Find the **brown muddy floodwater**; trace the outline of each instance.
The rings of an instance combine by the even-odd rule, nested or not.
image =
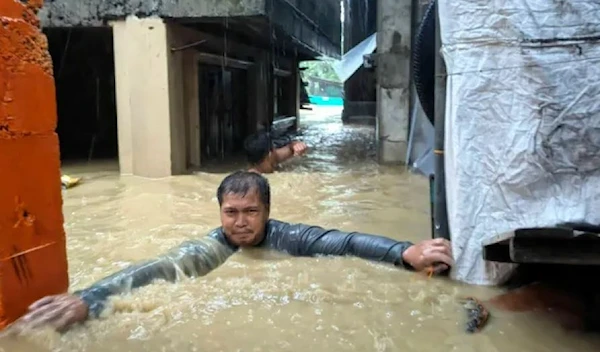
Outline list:
[[[555,323],[533,314],[496,312],[485,329],[480,334],[469,335],[464,332],[465,314],[455,300],[464,295],[474,295],[485,300],[499,292],[490,288],[470,287],[440,279],[427,279],[417,274],[353,258],[297,258],[254,250],[235,254],[223,265],[205,277],[185,280],[176,284],[158,283],[113,300],[113,309],[105,318],[89,322],[62,335],[43,330],[25,337],[0,341],[0,351],[179,351],[421,351],[533,351],[598,351],[598,340],[584,335],[564,331]],[[368,126],[342,126],[337,110],[328,114],[312,114],[303,119],[304,139],[312,149],[308,156],[285,165],[282,171],[268,176],[272,186],[272,218],[379,234],[399,239],[418,241],[430,237],[428,186],[426,178],[405,172],[404,167],[379,167],[374,160],[374,130]],[[63,193],[72,290],[79,289],[131,263],[161,254],[184,240],[201,236],[219,224],[216,188],[227,170],[155,180],[132,177],[118,177],[115,164],[96,164],[89,166],[65,167],[67,174],[86,177],[84,183]]]

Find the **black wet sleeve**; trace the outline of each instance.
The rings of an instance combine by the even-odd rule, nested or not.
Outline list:
[[[279,136],[278,138],[274,138],[271,140],[273,148],[277,149],[282,148],[291,144],[292,142],[292,138],[288,136]]]
[[[141,263],[130,266],[93,284],[88,288],[75,292],[88,306],[89,311],[88,318],[97,318],[105,308],[106,302],[110,296],[127,293],[133,290],[150,284],[154,281],[162,279],[170,282],[174,282],[183,277],[199,277],[207,274],[222,264],[235,252],[234,248],[225,244],[214,236],[208,236],[196,241],[188,241],[173,249],[163,256]]]
[[[271,143],[273,148],[276,149],[282,148],[291,144],[294,140],[295,134],[287,131],[276,130],[272,130],[270,133]]]
[[[288,252],[290,255],[301,256],[330,255],[343,256],[347,255],[354,256],[373,261],[384,262],[409,269],[413,269],[402,260],[402,253],[413,244],[409,242],[397,241],[386,237],[356,232],[344,232],[337,230],[327,230],[321,227],[301,224],[289,224],[275,221],[271,221],[269,235],[267,239],[270,243],[264,244],[272,248]]]

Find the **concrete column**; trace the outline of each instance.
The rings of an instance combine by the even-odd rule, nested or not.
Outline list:
[[[378,158],[381,163],[406,163],[407,153],[410,109],[410,67],[412,0],[378,0],[377,68],[377,118]]]
[[[114,46],[118,126],[119,154],[121,173],[156,178],[172,175],[171,115],[172,114],[169,74],[169,59],[170,52],[168,46],[167,26],[161,18],[148,18],[140,19],[130,16],[125,19],[113,22]]]

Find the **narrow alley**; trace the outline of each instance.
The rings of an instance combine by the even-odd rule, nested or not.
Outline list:
[[[422,275],[352,258],[293,258],[280,254],[243,250],[207,276],[174,284],[160,283],[143,288],[131,296],[115,297],[107,317],[89,322],[62,335],[48,331],[39,331],[18,340],[0,340],[0,351],[244,351],[507,351],[596,350],[590,338],[565,331],[552,321],[533,314],[495,313],[494,318],[480,335],[464,334],[465,315],[457,300],[465,294],[485,298],[496,295],[497,289],[469,286],[441,279],[429,280]],[[312,148],[307,156],[284,165],[282,171],[268,176],[273,192],[271,216],[277,219],[385,235],[394,238],[416,241],[430,237],[428,185],[424,177],[406,172],[400,167],[379,166],[374,159],[373,126],[343,125],[338,110],[313,111],[302,117],[301,138]],[[147,179],[135,176],[119,176],[116,165],[110,172],[107,165],[70,165],[65,171],[85,178],[81,185],[63,192],[71,284],[73,290],[79,289],[131,263],[161,254],[186,239],[198,238],[220,224],[215,191],[224,174],[244,165],[234,164],[225,169],[160,179]]]

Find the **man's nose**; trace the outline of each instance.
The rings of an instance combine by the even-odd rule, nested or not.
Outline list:
[[[238,227],[244,227],[247,225],[247,221],[246,216],[242,213],[240,213],[236,218],[235,226]]]

